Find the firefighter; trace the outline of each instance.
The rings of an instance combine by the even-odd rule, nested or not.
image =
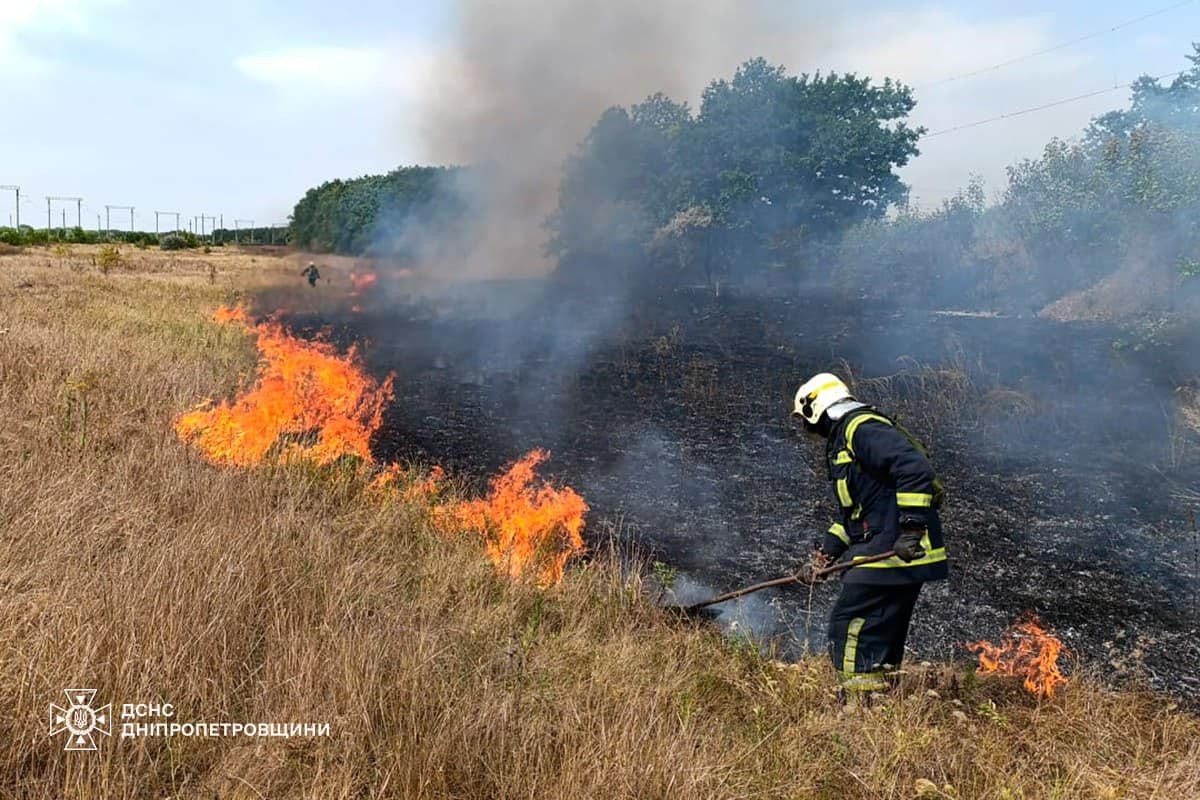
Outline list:
[[[828,475],[841,517],[818,541],[811,565],[820,566],[843,559],[851,560],[895,550],[894,557],[845,570],[841,591],[828,620],[828,652],[848,705],[888,687],[886,676],[900,667],[912,613],[923,583],[948,578],[948,566],[938,511],[944,492],[928,460],[923,446],[897,423],[852,396],[844,382],[830,373],[819,374],[802,384],[795,397],[793,414],[808,432],[825,439]]]
[[[315,287],[320,277],[319,272],[314,262],[310,262],[307,266],[300,274],[307,279],[310,287]]]

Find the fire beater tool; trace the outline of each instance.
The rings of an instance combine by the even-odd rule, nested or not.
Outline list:
[[[799,583],[814,583],[819,580],[857,566],[885,560],[896,555],[895,550],[889,550],[882,553],[853,560],[838,563],[815,571],[810,575],[794,574],[759,583],[721,594],[707,600],[686,606],[675,606],[677,610],[685,614],[694,612],[709,606],[769,588]]]

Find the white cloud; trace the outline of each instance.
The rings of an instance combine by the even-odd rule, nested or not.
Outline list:
[[[74,36],[87,32],[89,11],[118,4],[122,0],[0,0],[0,64],[4,69],[7,77],[26,77],[43,73],[50,64],[21,49],[20,38],[23,33],[51,34],[64,32]]]
[[[82,24],[84,7],[89,4],[83,0],[3,0],[0,5],[0,32],[8,34],[23,26],[28,26],[50,15],[53,19],[48,21],[65,22],[73,27],[78,27]]]
[[[374,48],[318,47],[295,48],[238,57],[234,63],[241,73],[255,80],[274,85],[313,87],[341,90],[357,89],[367,87],[379,79],[387,60],[384,53]]]

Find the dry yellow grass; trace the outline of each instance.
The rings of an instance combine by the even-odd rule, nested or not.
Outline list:
[[[420,504],[379,500],[350,469],[275,468],[244,472],[213,468],[173,437],[171,419],[201,397],[226,395],[254,368],[253,344],[238,332],[205,321],[213,307],[243,291],[296,279],[294,263],[239,256],[143,254],[147,260],[102,274],[86,261],[74,271],[44,250],[0,257],[0,538],[0,797],[631,798],[1187,798],[1200,797],[1200,721],[1151,695],[1107,693],[1086,679],[1076,680],[1055,700],[1039,705],[1004,681],[972,681],[951,665],[916,671],[882,707],[841,715],[821,658],[786,667],[702,629],[675,623],[646,600],[642,582],[602,557],[570,571],[562,586],[544,593],[499,579],[473,540],[436,533]],[[64,753],[62,738],[47,736],[48,705],[76,686],[96,688],[99,702],[173,704],[177,722],[329,722],[332,735],[322,738],[119,738],[102,739],[96,753]]]

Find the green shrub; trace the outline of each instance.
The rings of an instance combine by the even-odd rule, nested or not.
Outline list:
[[[99,233],[94,231],[89,231],[79,227],[75,227],[66,232],[65,241],[80,244],[93,244],[99,241]]]
[[[97,265],[103,273],[107,273],[110,269],[121,266],[123,260],[118,247],[114,244],[105,244],[101,246],[96,258]]]
[[[188,245],[184,237],[178,234],[167,234],[159,238],[159,247],[163,250],[169,251],[186,249]]]

